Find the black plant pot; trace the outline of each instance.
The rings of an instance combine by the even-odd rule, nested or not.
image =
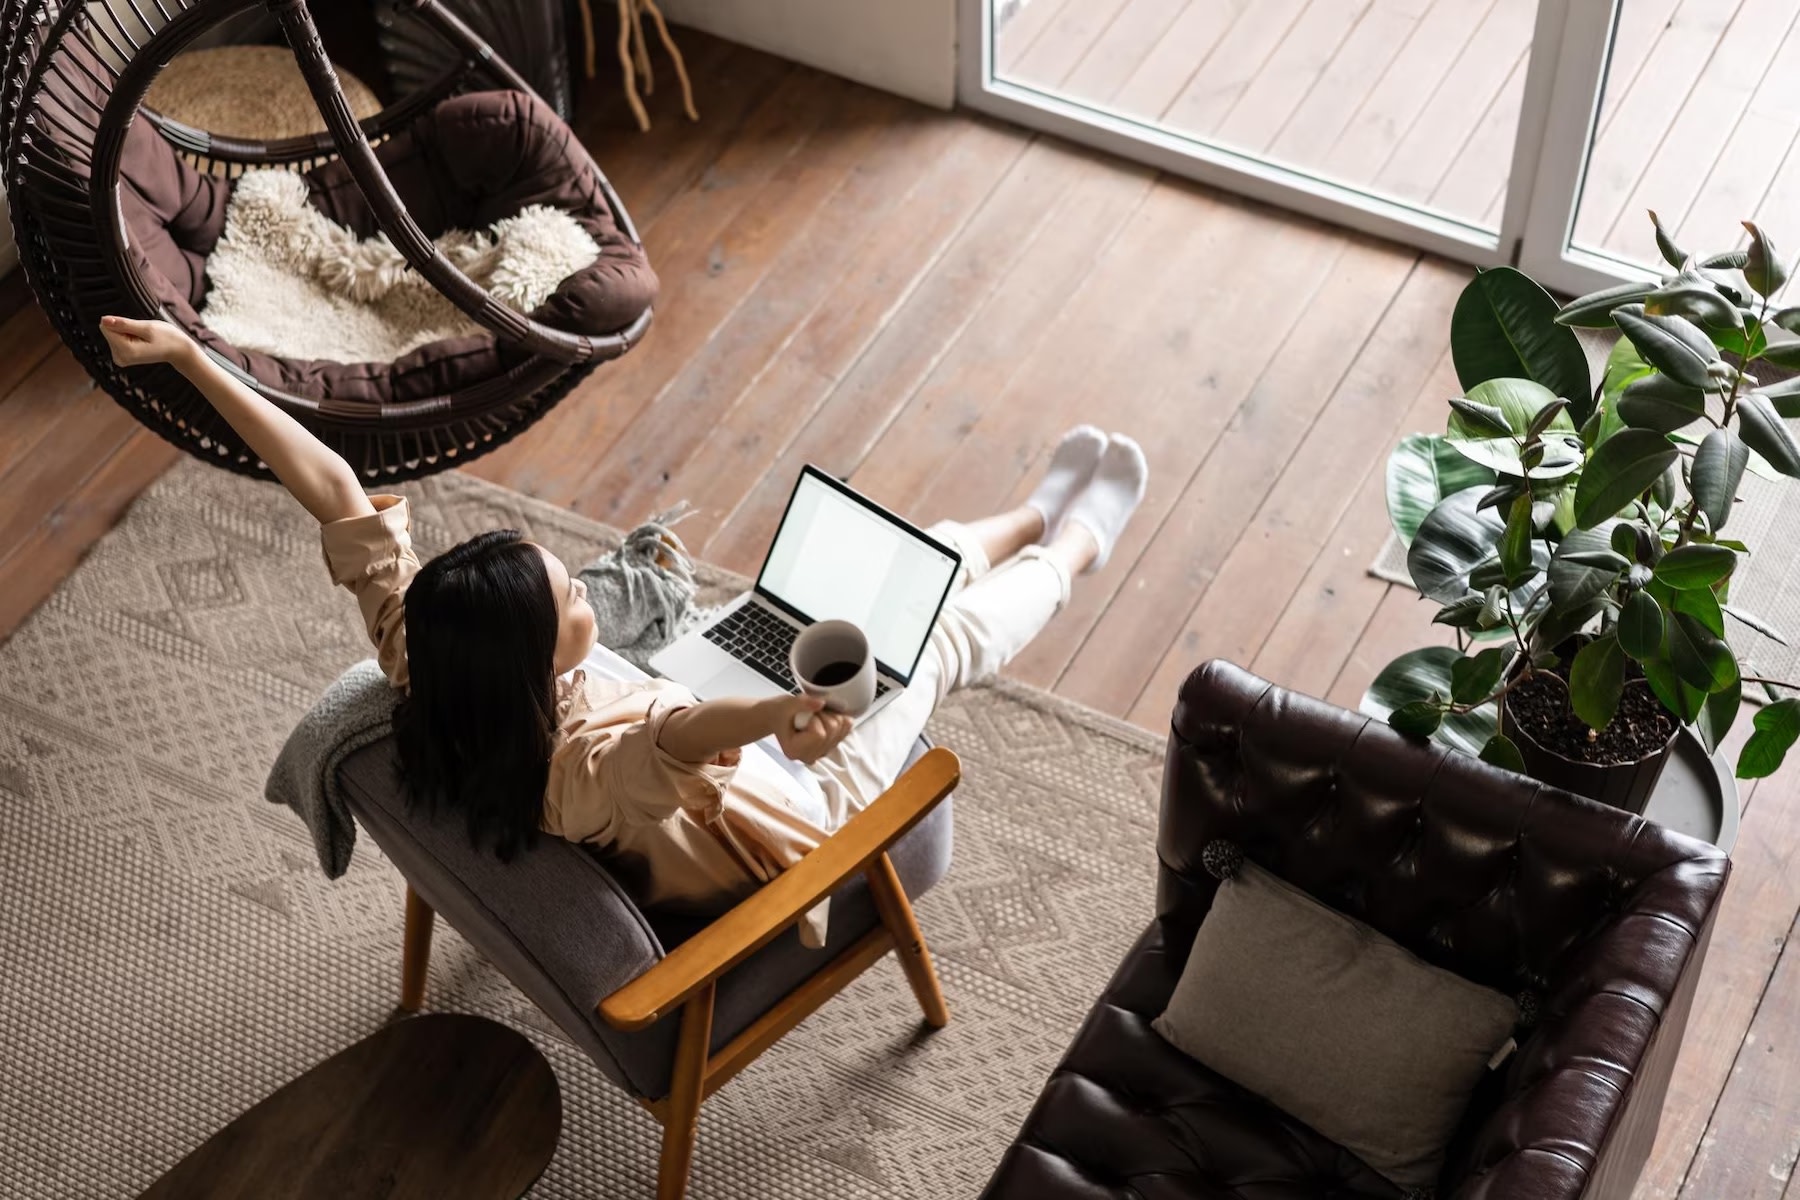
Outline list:
[[[1499,729],[1518,746],[1527,774],[1541,782],[1594,799],[1637,815],[1644,814],[1681,730],[1678,721],[1668,741],[1659,749],[1633,762],[1604,765],[1573,760],[1540,744],[1528,730],[1513,719],[1508,706],[1509,693],[1500,700]]]

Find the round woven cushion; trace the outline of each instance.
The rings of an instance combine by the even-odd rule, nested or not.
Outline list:
[[[218,134],[250,139],[273,140],[322,132],[325,123],[287,46],[239,45],[192,50],[179,55],[156,77],[144,102],[159,113],[190,126]],[[382,107],[373,92],[361,81],[341,69],[337,72],[346,99],[358,120],[374,115]]]

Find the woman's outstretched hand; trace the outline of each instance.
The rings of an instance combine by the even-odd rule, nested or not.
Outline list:
[[[105,316],[99,325],[115,362],[123,368],[168,362],[183,374],[307,510],[321,523],[368,515],[375,511],[355,472],[331,449],[268,398],[254,391],[201,352],[199,346],[177,327],[165,321]]]
[[[775,733],[783,753],[792,760],[805,764],[813,763],[836,747],[850,733],[853,723],[849,716],[825,710],[823,701],[814,696],[776,697],[769,702],[776,710]],[[795,729],[796,718],[804,714],[809,717],[803,728]]]
[[[164,363],[181,366],[184,359],[196,352],[197,346],[186,334],[168,322],[157,320],[137,320],[115,316],[102,317],[99,329],[110,347],[115,364],[125,367]]]

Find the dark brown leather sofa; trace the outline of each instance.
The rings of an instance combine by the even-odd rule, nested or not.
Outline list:
[[[1523,993],[1536,1016],[1516,1053],[1478,1091],[1453,1143],[1437,1194],[1440,1200],[1626,1200],[1648,1156],[1729,865],[1717,849],[1628,815],[1392,732],[1385,725],[1278,687],[1218,660],[1189,676],[1174,712],[1160,815],[1158,911],[1090,1013],[983,1194],[995,1200],[1394,1199],[1407,1194],[1336,1145],[1164,1043],[1149,1025],[1165,1006],[1216,886],[1200,862],[1202,847],[1216,837],[1234,840],[1255,860],[1334,907],[1364,920],[1431,962],[1509,994]]]

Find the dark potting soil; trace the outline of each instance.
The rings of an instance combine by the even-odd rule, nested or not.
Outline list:
[[[1543,747],[1576,761],[1605,766],[1632,763],[1663,748],[1675,731],[1677,723],[1640,678],[1628,681],[1613,721],[1596,735],[1569,707],[1566,681],[1558,674],[1541,671],[1508,692],[1506,702],[1511,720]]]

